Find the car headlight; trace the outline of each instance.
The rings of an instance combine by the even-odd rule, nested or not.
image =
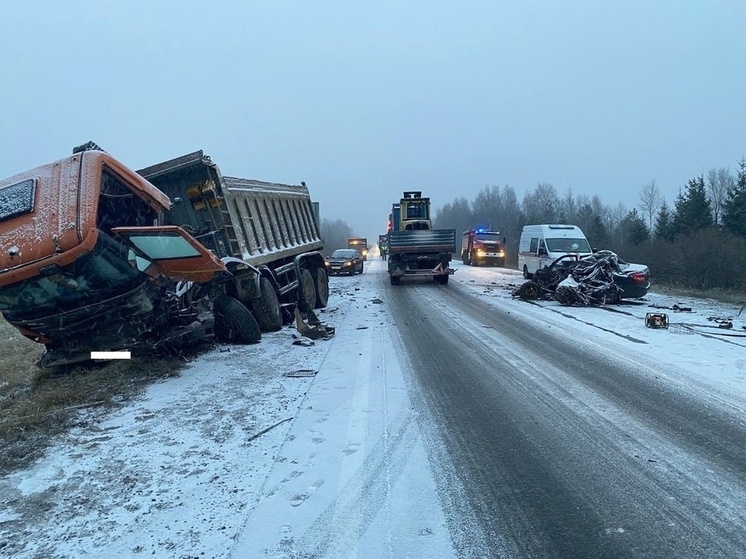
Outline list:
[[[325,266],[327,266],[327,267],[331,265],[332,264],[328,261],[325,261]]]
[[[344,266],[351,266],[352,264],[352,262],[350,261],[346,261],[348,262],[345,262]]]

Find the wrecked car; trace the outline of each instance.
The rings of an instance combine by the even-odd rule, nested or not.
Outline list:
[[[611,251],[603,250],[581,258],[573,254],[564,255],[556,259],[547,267],[537,270],[532,281],[527,281],[515,290],[514,295],[524,299],[535,299],[542,298],[554,299],[565,305],[600,305],[618,302],[623,299],[632,299],[644,297],[650,288],[650,276],[648,267],[644,265],[628,263]]]

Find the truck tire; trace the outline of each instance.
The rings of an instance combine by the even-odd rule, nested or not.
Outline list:
[[[277,294],[270,280],[265,277],[260,277],[260,285],[261,297],[254,299],[250,301],[250,307],[260,327],[261,331],[266,332],[277,331],[281,329],[283,322],[280,304]]]
[[[315,291],[316,295],[315,308],[324,308],[328,305],[329,289],[329,281],[327,272],[324,267],[317,267],[315,278]]]
[[[214,301],[215,335],[218,340],[223,342],[247,344],[260,342],[261,337],[261,330],[256,320],[249,310],[239,301],[235,298],[223,295],[218,297]]]
[[[301,272],[299,282],[297,298],[298,304],[300,310],[306,312],[313,309],[316,303],[316,291],[313,277],[308,269],[304,268]]]

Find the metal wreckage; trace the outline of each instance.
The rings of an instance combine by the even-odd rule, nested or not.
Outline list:
[[[547,267],[537,270],[531,280],[527,281],[514,290],[513,295],[524,300],[553,299],[566,306],[586,306],[618,303],[622,298],[638,298],[644,296],[649,286],[649,273],[647,267],[626,263],[610,250],[603,250],[582,258],[574,254],[566,254],[555,260]],[[633,292],[626,286],[631,285],[635,287],[642,286]]]

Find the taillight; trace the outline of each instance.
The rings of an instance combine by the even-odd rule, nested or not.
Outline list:
[[[635,273],[631,275],[631,277],[636,283],[642,284],[646,282],[647,280],[647,274],[643,273]]]

